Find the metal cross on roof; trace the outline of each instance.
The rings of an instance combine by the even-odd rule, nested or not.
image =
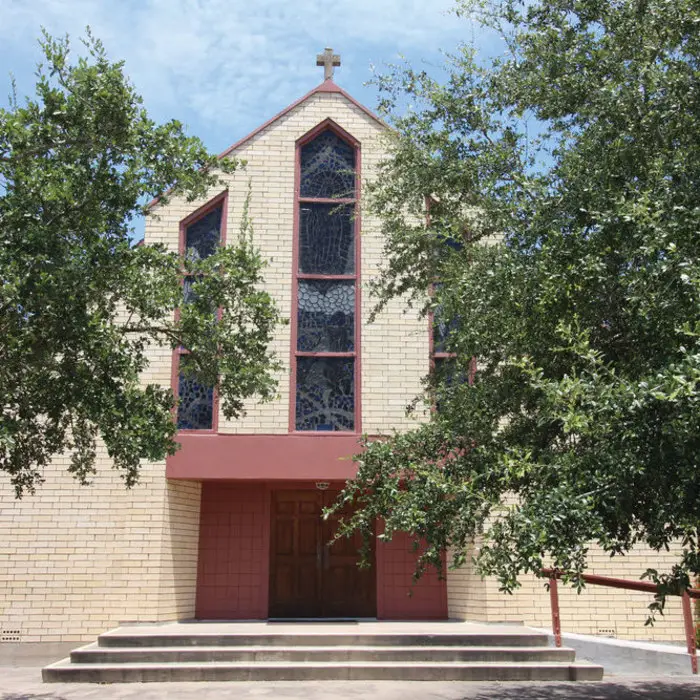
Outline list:
[[[324,79],[328,80],[333,78],[333,67],[337,67],[341,65],[340,56],[336,54],[333,54],[333,50],[327,47],[323,53],[317,55],[317,66],[324,66]]]

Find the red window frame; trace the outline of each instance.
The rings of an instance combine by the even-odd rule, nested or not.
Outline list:
[[[428,314],[429,334],[429,363],[430,371],[434,372],[436,368],[436,360],[449,360],[457,357],[457,354],[452,352],[435,351],[434,323],[435,321],[434,312],[432,311]],[[434,200],[429,196],[425,198],[425,220],[426,228],[430,228],[431,224],[431,216],[430,214],[431,206]],[[472,357],[470,363],[468,377],[468,384],[473,385],[476,368],[476,358]],[[439,282],[436,280],[431,286],[428,293],[432,296],[434,293],[435,285]],[[431,410],[436,410],[435,404]]]
[[[434,323],[435,321],[434,312],[430,311],[428,315],[429,329],[429,359],[431,372],[435,371],[436,364],[434,360],[449,359],[456,357],[456,353],[440,352],[435,352]],[[433,201],[432,197],[425,197],[425,226],[429,229],[431,225],[431,216],[430,212]],[[432,298],[437,281],[430,285],[429,294]]]
[[[361,150],[359,141],[332,120],[328,118],[298,139],[295,145],[295,175],[292,272],[290,369],[289,432],[306,435],[343,436],[361,434],[361,425],[361,303],[360,284],[361,278],[360,199]],[[354,429],[350,431],[341,430],[333,431],[301,431],[296,429],[296,403],[297,357],[332,358],[354,357]],[[298,336],[298,280],[320,280],[353,281],[355,286],[354,352],[306,352],[297,350]],[[303,203],[336,204],[351,204],[354,208],[354,274],[346,275],[324,275],[304,273],[299,273],[300,210]],[[326,131],[330,131],[355,149],[355,196],[351,198],[316,198],[300,197],[301,178],[301,148]]]
[[[207,202],[179,222],[178,251],[181,256],[185,255],[186,232],[187,227],[209,214],[212,210],[221,206],[221,220],[219,245],[223,247],[226,243],[226,228],[228,205],[228,189],[224,191]],[[217,387],[214,387],[213,393],[212,418],[212,427],[201,429],[178,429],[178,434],[213,434],[218,432],[219,396]],[[176,401],[178,398],[180,357],[189,353],[186,349],[177,348],[172,352],[171,385]],[[175,422],[177,420],[177,405],[173,410]],[[179,317],[180,312],[178,308],[175,312],[176,321]]]

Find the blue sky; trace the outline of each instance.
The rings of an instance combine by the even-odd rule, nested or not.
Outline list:
[[[126,60],[125,70],[144,99],[146,108],[157,122],[176,117],[212,151],[220,152],[322,81],[323,69],[316,66],[316,55],[328,45],[341,54],[342,66],[336,70],[336,82],[366,106],[375,108],[377,100],[375,89],[363,85],[372,75],[370,67],[398,61],[401,54],[414,64],[440,65],[440,49],[450,51],[461,41],[485,42],[466,21],[451,14],[452,0],[227,0],[0,0],[0,100],[4,105],[12,72],[16,78],[20,98],[33,90],[35,64],[41,59],[37,41],[42,25],[53,35],[70,34],[77,51],[86,24],[103,41],[111,58]]]

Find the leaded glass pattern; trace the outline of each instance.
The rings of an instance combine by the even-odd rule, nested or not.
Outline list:
[[[213,429],[213,405],[214,394],[213,387],[201,384],[196,378],[186,375],[183,371],[187,356],[180,356],[180,369],[178,385],[178,396],[177,427],[181,430],[200,430]]]
[[[296,403],[296,429],[302,431],[354,431],[354,358],[350,357],[335,358],[327,357],[298,357],[297,362]]]
[[[183,279],[183,301],[185,305],[198,303],[200,311],[206,301],[206,297],[202,297],[195,290],[197,284],[203,281],[202,276],[185,276]],[[217,305],[209,298],[208,308],[214,322],[218,321]]]
[[[326,130],[300,149],[301,182],[297,200],[299,211],[298,258],[295,262],[297,271],[303,278],[297,279],[296,338],[296,361],[295,429],[301,431],[355,431],[355,422],[355,337],[356,273],[355,202],[307,200],[354,200],[356,195],[356,150],[330,130]],[[327,279],[341,275],[350,279]]]
[[[300,273],[328,275],[354,274],[355,262],[354,208],[350,206],[342,206],[331,204],[305,203],[301,205],[300,216],[299,269]]]
[[[193,286],[195,283],[197,278],[192,276],[185,276],[183,282],[183,300],[185,304],[193,303],[197,298],[197,296],[193,290]]]
[[[436,307],[433,313],[433,353],[445,353],[450,352],[449,343],[450,335],[459,328],[459,319],[446,319],[440,307]]]
[[[222,208],[220,205],[185,228],[185,242],[186,256],[194,260],[203,259],[210,256],[215,252],[220,240],[221,223],[222,215]]]
[[[433,371],[437,389],[435,397],[435,407],[438,412],[444,409],[444,400],[458,387],[469,382],[469,374],[462,368],[454,357],[434,357],[433,362],[434,366]]]
[[[300,196],[304,198],[355,198],[355,149],[336,135],[333,131],[327,130],[301,148],[301,173]]]
[[[354,350],[355,281],[300,280],[298,284],[298,321],[297,350],[305,352],[349,352]]]
[[[458,367],[456,360],[452,357],[436,357],[433,361],[436,380],[448,387],[452,386],[456,383],[462,383],[464,378]]]

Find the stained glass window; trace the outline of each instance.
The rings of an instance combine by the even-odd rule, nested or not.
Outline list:
[[[197,278],[192,276],[185,276],[183,282],[183,295],[184,303],[187,304],[191,303],[195,301],[197,297],[193,290],[193,286]]]
[[[213,425],[213,387],[201,384],[194,377],[188,376],[183,371],[187,356],[183,354],[180,358],[180,369],[178,387],[178,395],[177,428],[183,430],[211,429]]]
[[[205,295],[204,297],[200,296],[201,292],[201,286],[198,294],[195,290],[197,284],[203,281],[203,276],[185,276],[183,280],[183,300],[185,305],[197,303],[199,311],[203,311],[208,310],[211,315],[211,319],[215,324],[218,320],[218,308],[215,302]]]
[[[449,352],[448,345],[450,334],[459,328],[459,319],[447,319],[442,312],[439,306],[433,310],[433,353],[445,353]]]
[[[215,251],[220,239],[221,222],[222,214],[222,207],[218,207],[186,227],[185,236],[186,257],[193,259],[202,259],[212,255]]]
[[[453,358],[440,357],[433,360],[434,366],[433,370],[438,387],[435,394],[435,409],[438,413],[444,410],[444,401],[451,388],[455,371],[455,364]]]
[[[297,362],[296,405],[296,429],[304,431],[354,431],[354,357],[333,358],[329,357],[298,357]]]
[[[452,386],[456,383],[461,383],[464,378],[457,365],[455,358],[451,357],[436,357],[434,360],[434,371],[437,379],[442,382],[448,387]]]
[[[296,361],[295,429],[301,431],[355,431],[355,381],[356,329],[355,308],[357,289],[355,218],[355,202],[321,201],[308,200],[354,200],[356,195],[356,150],[329,129],[321,133],[300,149],[301,182],[297,202],[299,209],[299,231],[297,273],[304,276],[297,279],[296,338]],[[348,279],[328,279],[329,276],[347,276]]]
[[[461,385],[469,383],[469,371],[459,364],[454,356],[443,356],[433,358],[434,367],[433,370],[435,379],[437,383],[437,389],[435,397],[435,407],[438,412],[443,410],[445,400]]]
[[[306,198],[355,198],[355,149],[341,139],[329,129],[301,148],[301,187],[300,196]]]
[[[348,352],[354,350],[354,333],[355,287],[354,281],[300,280],[298,288],[298,325],[297,350],[309,352]]]
[[[355,257],[353,207],[330,204],[320,204],[302,203],[300,213],[299,272],[311,274],[353,274],[355,270]]]

